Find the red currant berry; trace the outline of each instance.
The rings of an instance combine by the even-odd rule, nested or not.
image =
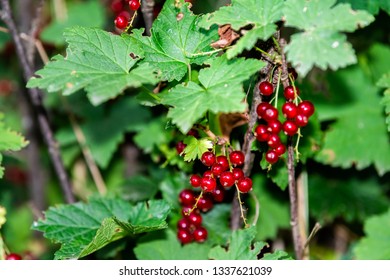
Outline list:
[[[179,195],[179,201],[182,205],[187,206],[191,206],[195,203],[196,197],[195,199],[195,195],[193,191],[189,189],[185,189],[181,191]]]
[[[184,218],[180,219],[177,223],[177,227],[178,229],[182,229],[190,231],[191,225],[190,221],[186,218]]]
[[[314,106],[311,102],[306,100],[307,101],[303,101],[298,104],[298,109],[299,113],[300,113],[306,116],[307,117],[309,117],[313,115],[315,110]]]
[[[273,86],[270,82],[266,81],[264,81],[259,84],[259,89],[262,95],[268,96],[272,94],[274,89],[273,90]]]
[[[217,184],[216,185],[216,180],[213,178],[211,178],[203,177],[201,183],[201,188],[206,192],[211,192],[215,189]]]
[[[295,95],[294,88],[293,86],[287,86],[284,90],[284,95],[287,100],[293,100],[295,99]],[[300,93],[299,88],[295,87],[297,97]]]
[[[183,229],[179,229],[177,235],[178,240],[183,244],[187,244],[191,242],[193,239],[192,235],[191,234],[188,230]]]
[[[230,165],[229,166],[229,162],[226,156],[221,155],[216,157],[216,163],[217,163],[223,166],[223,171],[224,171],[228,170]]]
[[[270,133],[269,134],[268,129],[266,125],[260,124],[255,128],[255,135],[257,140],[261,142],[265,142],[268,141]]]
[[[265,102],[261,102],[257,107],[256,111],[259,118],[263,118],[264,115],[266,110],[271,107],[272,107],[269,103]]]
[[[203,175],[204,178],[213,178],[213,174],[211,170],[208,170],[204,172]]]
[[[278,146],[274,148],[275,153],[279,156],[283,155],[286,151],[286,149],[285,145],[281,144],[279,145]]]
[[[267,142],[268,146],[271,148],[275,148],[281,144],[281,142],[280,137],[276,134],[271,134]]]
[[[124,16],[127,20],[128,21],[130,20],[131,16],[129,12],[124,10],[122,11],[120,11],[117,16]]]
[[[243,170],[240,168],[233,168],[232,170],[233,176],[236,181],[242,178],[244,178],[245,175],[244,174]]]
[[[214,177],[219,177],[224,170],[224,167],[220,164],[217,163],[213,164],[211,168],[211,172],[213,173]]]
[[[199,138],[199,132],[195,129],[190,129],[188,133],[187,134],[188,136],[192,136],[196,138]]]
[[[217,186],[215,190],[211,193],[213,198],[215,202],[222,202],[224,200],[225,196],[225,190],[219,186]]]
[[[288,120],[283,123],[283,130],[286,135],[291,136],[295,135],[298,131],[298,127],[296,123],[294,121]]]
[[[195,229],[193,233],[193,237],[196,242],[204,242],[207,238],[208,234],[207,230],[203,227],[199,227]]]
[[[212,152],[208,151],[206,152],[204,152],[201,157],[201,162],[206,166],[211,167],[215,162],[216,158],[214,154]]]
[[[298,109],[296,105],[293,103],[291,102],[287,102],[283,104],[282,108],[282,112],[285,118],[287,118],[292,119],[296,117],[298,113]]]
[[[22,260],[22,258],[19,254],[13,253],[11,253],[7,255],[6,256],[5,260]]]
[[[296,124],[300,127],[303,127],[307,125],[309,121],[308,117],[302,114],[298,114],[295,119]]]
[[[200,187],[201,182],[202,178],[198,175],[194,174],[192,176],[191,174],[190,180],[190,184],[194,187]]]
[[[224,171],[220,176],[219,181],[222,186],[226,188],[228,188],[232,187],[235,182],[236,178],[235,180],[233,173],[229,171]]]
[[[270,150],[266,152],[265,157],[266,161],[271,164],[275,164],[278,161],[279,157],[277,153],[273,150]]]
[[[185,145],[182,141],[180,141],[176,144],[176,148],[175,146],[177,153],[177,154],[181,155],[186,147],[186,143]]]
[[[232,165],[239,166],[243,165],[245,161],[245,156],[243,152],[239,151],[234,151],[229,154],[229,158]]]
[[[139,0],[130,0],[129,3],[129,8],[134,11],[138,10],[140,6],[140,4]]]
[[[111,9],[114,13],[118,13],[122,11],[123,9],[123,5],[122,0],[114,0],[111,4]]]
[[[269,122],[268,120],[267,126],[267,130],[271,133],[278,134],[282,129],[282,123],[278,120],[270,120]]]
[[[195,212],[193,213],[198,213],[198,214],[200,213],[198,209],[193,209],[193,205],[189,206],[183,206],[181,212],[182,212],[182,216],[184,217],[188,217],[189,214]]]
[[[127,26],[129,22],[128,21],[126,17],[122,15],[118,15],[115,20],[114,22],[116,27],[119,29],[125,29]]]
[[[237,181],[237,187],[240,192],[245,193],[249,192],[252,188],[252,181],[249,177],[245,177],[240,179]]]
[[[268,108],[265,112],[263,116],[263,120],[264,118],[268,123],[270,120],[274,120],[278,119],[278,111],[275,107],[272,107]]]
[[[196,227],[200,226],[202,223],[202,217],[199,213],[193,212],[191,212],[186,218],[190,223],[190,224],[195,226]]]
[[[203,212],[207,212],[213,208],[213,202],[212,198],[208,195],[201,195],[203,196],[199,198],[197,206],[198,209]]]

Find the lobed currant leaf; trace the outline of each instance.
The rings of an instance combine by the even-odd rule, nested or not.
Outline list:
[[[143,202],[132,206],[127,201],[117,198],[93,198],[87,203],[81,202],[49,208],[45,213],[45,218],[35,223],[33,229],[43,232],[45,237],[56,243],[61,243],[61,247],[55,254],[55,259],[78,259],[88,255],[116,240],[129,236],[146,232],[162,229],[167,227],[166,219],[171,207],[164,200],[156,200],[148,201],[147,205]]]
[[[349,4],[341,4],[335,5],[337,0],[313,0],[309,1],[301,0],[287,0],[283,10],[286,22],[286,26],[294,27],[303,31],[292,35],[291,41],[285,48],[288,59],[303,77],[315,66],[324,70],[328,68],[335,70],[346,66],[356,62],[356,57],[351,44],[347,42],[345,35],[339,32],[351,32],[368,25],[374,20],[374,17],[366,11],[358,11],[352,10]]]
[[[66,57],[59,55],[54,56],[51,61],[42,69],[36,72],[38,76],[30,79],[27,85],[28,88],[37,87],[48,90],[50,92],[62,91],[64,95],[72,94],[81,89],[85,90],[90,101],[93,105],[98,105],[121,94],[128,87],[140,87],[144,84],[154,84],[158,81],[154,68],[146,63],[137,63],[139,59],[143,57],[143,51],[135,40],[128,35],[119,36],[95,28],[73,27],[65,31],[64,35],[68,44],[67,53]]]
[[[246,105],[243,101],[245,97],[242,84],[246,80],[252,75],[261,69],[264,63],[260,61],[252,59],[243,59],[243,58],[228,60],[225,55],[209,61],[210,67],[200,70],[199,75],[199,79],[200,85],[193,82],[189,82],[185,85],[180,84],[175,87],[168,93],[162,97],[162,103],[173,107],[169,109],[168,116],[174,122],[184,134],[188,132],[197,121],[204,116],[207,111],[214,113],[242,112],[246,109]],[[236,69],[242,69],[242,71],[236,71]]]
[[[389,14],[390,14],[390,2],[387,0],[368,1],[360,0],[338,0],[338,2],[343,3],[350,3],[353,9],[360,10],[366,10],[371,13],[371,14],[376,15],[378,14],[380,9],[384,10],[385,11]]]
[[[186,75],[190,64],[201,64],[211,56],[207,52],[213,50],[210,44],[218,38],[217,28],[213,28],[208,31],[201,30],[198,24],[198,20],[199,16],[194,15],[189,9],[189,4],[182,1],[168,0],[164,5],[162,10],[153,24],[150,37],[142,36],[143,30],[134,30],[132,36],[142,47],[145,53],[144,61],[156,68],[160,70],[162,74],[161,79],[170,81],[175,80],[179,81]]]
[[[192,137],[186,137],[184,141],[184,142],[187,146],[184,150],[184,160],[187,161],[193,161],[197,159],[200,159],[203,153],[207,151],[213,147],[213,142],[208,139],[205,138],[199,139],[196,138],[191,136]]]
[[[222,7],[213,13],[203,16],[199,24],[205,28],[209,28],[215,24],[221,25],[230,24],[234,30],[238,30],[249,25],[253,28],[248,31],[226,52],[229,59],[236,56],[241,53],[244,49],[249,50],[254,46],[256,42],[260,39],[265,41],[275,33],[278,25],[274,24],[282,18],[282,8],[285,1],[279,0],[232,0],[231,5]],[[236,15],[246,15],[244,16],[238,16]]]
[[[377,86],[382,87],[387,89],[384,91],[384,95],[382,99],[381,104],[384,105],[385,109],[386,118],[386,122],[388,129],[389,133],[390,131],[390,72],[384,74],[377,83]]]

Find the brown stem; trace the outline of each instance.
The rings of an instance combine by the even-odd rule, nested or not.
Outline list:
[[[143,17],[145,25],[145,29],[146,35],[150,36],[151,35],[150,30],[151,30],[154,18],[153,12],[155,4],[155,1],[153,0],[142,0],[141,10]]]
[[[288,158],[287,162],[288,174],[288,184],[290,203],[290,222],[292,229],[292,235],[294,248],[296,259],[300,260],[303,259],[304,251],[304,240],[301,235],[299,224],[298,202],[296,180],[295,174],[294,153],[295,152],[294,147],[292,140],[292,137],[289,137],[287,145]],[[288,74],[287,62],[283,51],[286,44],[285,40],[280,37],[279,42],[280,53],[282,60],[282,73],[281,80],[285,89],[289,85]]]
[[[47,112],[43,105],[42,98],[43,93],[40,90],[33,88],[28,90],[29,96],[25,96],[25,98],[31,98],[31,103],[35,110],[37,115],[37,120],[44,140],[48,148],[49,155],[50,157],[59,181],[67,203],[72,203],[76,200],[73,195],[70,181],[65,169],[57,143],[54,138],[54,135],[50,125]],[[34,74],[32,66],[28,61],[27,55],[15,23],[12,17],[12,12],[10,7],[9,0],[1,0],[2,7],[1,16],[8,28],[12,37],[23,73],[25,81],[28,81]]]

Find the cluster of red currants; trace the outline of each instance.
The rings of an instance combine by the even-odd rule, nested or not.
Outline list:
[[[129,24],[131,17],[130,11],[131,12],[137,11],[140,7],[140,0],[113,0],[111,4],[111,8],[114,13],[116,14],[116,17],[114,21],[116,28],[120,29],[121,30],[126,29],[126,28]],[[125,8],[128,7],[129,11]]]
[[[207,239],[208,233],[206,228],[202,226],[202,217],[201,213],[205,213],[211,210],[215,204],[223,201],[225,197],[225,191],[222,187],[217,188],[213,192],[201,194],[190,189],[185,189],[180,192],[179,196],[179,200],[182,207],[182,217],[177,223],[177,230],[178,228],[177,236],[179,240],[182,244],[187,244],[193,241],[199,242],[199,243],[203,242]]]
[[[252,180],[248,177],[245,176],[243,171],[240,167],[245,163],[245,156],[243,152],[239,151],[233,151],[227,156],[222,155],[216,156],[212,151],[207,151],[202,154],[201,161],[205,166],[209,168],[208,170],[204,172],[202,176],[195,174],[191,175],[190,181],[191,185],[196,188],[199,187],[205,192],[213,192],[219,184],[225,188],[230,188],[235,184],[240,192],[245,193],[249,192],[252,188]]]
[[[268,102],[264,101],[257,106],[257,114],[260,120],[260,122],[255,129],[255,136],[258,141],[267,143],[269,150],[266,152],[265,157],[266,161],[271,164],[275,164],[278,160],[286,151],[286,147],[282,142],[280,138],[279,133],[283,131],[284,134],[291,137],[297,134],[300,127],[303,127],[307,125],[310,117],[314,114],[314,106],[309,100],[302,101],[299,97],[300,92],[298,88],[294,86],[287,86],[284,90],[284,96],[286,100],[281,109],[284,119],[283,123],[279,118],[279,110]],[[260,93],[264,96],[271,96],[275,90],[273,86],[269,81],[264,81],[259,84]]]

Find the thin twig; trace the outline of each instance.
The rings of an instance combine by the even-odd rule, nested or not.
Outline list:
[[[322,226],[317,222],[314,226],[304,245],[304,248],[308,247],[308,245],[309,245],[311,241],[319,230],[320,230]]]
[[[150,30],[151,30],[154,18],[153,9],[154,11],[155,1],[153,0],[142,0],[141,5],[141,10],[143,17],[145,25],[145,29],[146,35],[150,36],[151,35]]]
[[[55,142],[54,134],[50,126],[47,112],[43,105],[42,99],[43,93],[36,88],[28,89],[29,95],[24,98],[31,98],[31,102],[37,114],[37,119],[42,135],[47,146],[49,154],[59,181],[67,203],[73,203],[75,200],[72,190],[71,184],[68,176],[56,141]],[[12,17],[12,12],[10,7],[9,0],[1,0],[2,8],[1,16],[8,28],[14,42],[17,54],[23,73],[25,81],[27,81],[34,75],[33,69],[30,65],[16,25]]]

